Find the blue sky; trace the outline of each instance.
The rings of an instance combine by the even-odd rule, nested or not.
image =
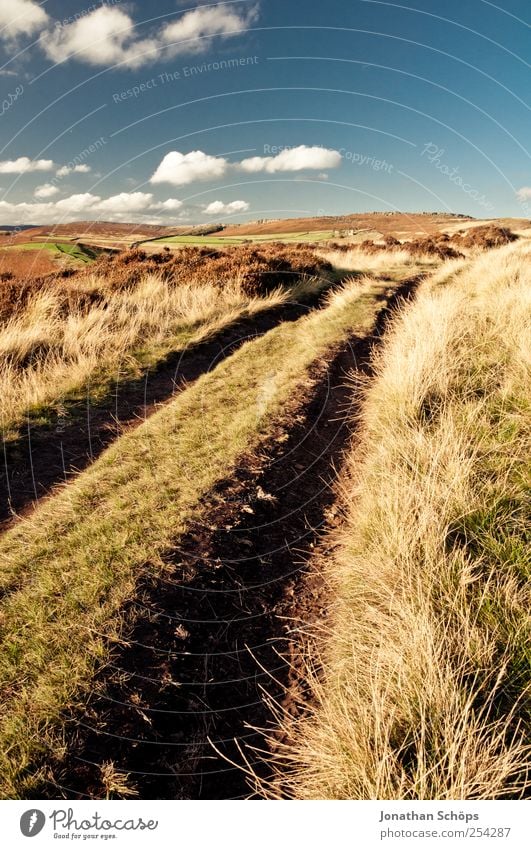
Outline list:
[[[469,0],[382,2],[363,0],[291,3],[281,0],[253,0],[213,5],[174,0],[138,2],[83,0],[0,0],[0,224],[92,219],[174,224],[310,215],[330,215],[370,210],[442,210],[482,216],[531,216],[530,103],[531,11],[527,0]]]

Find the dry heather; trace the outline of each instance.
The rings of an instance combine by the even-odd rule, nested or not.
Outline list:
[[[284,720],[284,743],[277,751],[278,777],[264,791],[265,795],[309,799],[472,799],[513,798],[529,793],[529,711],[531,608],[529,540],[530,360],[531,268],[525,248],[510,246],[469,263],[441,269],[414,304],[397,319],[377,364],[377,377],[367,396],[359,445],[354,446],[340,485],[345,519],[330,541],[331,558],[322,564],[333,601],[326,632],[318,634],[309,676],[313,687],[314,705],[297,720]]]
[[[18,426],[27,412],[45,417],[49,406],[91,390],[95,398],[106,390],[113,375],[139,375],[143,367],[159,360],[169,352],[201,341],[239,319],[317,293],[329,284],[329,277],[309,278],[307,271],[324,268],[324,263],[308,252],[287,271],[288,260],[273,255],[267,260],[268,272],[256,261],[255,266],[237,265],[244,258],[206,257],[202,251],[186,252],[182,260],[166,259],[165,255],[145,261],[140,252],[132,251],[117,258],[103,260],[84,273],[57,280],[43,279],[27,283],[11,281],[2,283],[0,305],[0,393],[2,397],[0,425],[5,435]]]
[[[141,250],[132,250],[118,255],[101,258],[95,265],[95,270],[107,280],[109,285],[116,287],[136,285],[146,273],[155,273],[175,285],[207,282],[219,288],[237,284],[245,294],[252,296],[265,295],[282,285],[290,286],[302,276],[318,277],[329,274],[330,265],[306,247],[296,245],[287,247],[282,244],[271,243],[258,247],[248,245],[227,247],[220,250],[197,247],[185,247],[176,255],[168,251],[149,255]]]
[[[358,250],[367,255],[386,256],[399,254],[401,263],[406,261],[406,255],[418,259],[434,257],[443,260],[459,259],[464,257],[462,249],[470,253],[475,254],[480,251],[507,245],[517,240],[518,236],[509,229],[495,225],[491,224],[472,228],[449,235],[443,232],[416,238],[402,242],[391,235],[387,235],[381,243],[369,239],[360,243]],[[352,246],[348,244],[332,243],[329,246],[338,256],[352,250]]]
[[[486,225],[468,229],[453,236],[453,240],[459,245],[465,248],[474,248],[484,250],[497,247],[501,247],[517,240],[518,236],[509,229],[495,225]]]

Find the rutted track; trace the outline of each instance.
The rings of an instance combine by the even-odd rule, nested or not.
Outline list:
[[[207,341],[170,355],[140,380],[117,382],[112,396],[99,404],[87,402],[76,406],[71,415],[59,416],[54,426],[39,426],[28,423],[25,433],[15,442],[4,443],[2,460],[0,464],[0,531],[7,528],[15,518],[26,514],[56,486],[69,480],[88,466],[117,438],[126,430],[141,423],[158,407],[168,401],[203,374],[213,369],[249,339],[261,336],[283,321],[295,321],[320,301],[316,298],[303,304],[293,304],[277,307],[241,321]]]
[[[259,455],[242,458],[236,475],[218,486],[208,499],[208,524],[198,524],[179,544],[162,577],[145,584],[130,609],[135,624],[124,647],[114,655],[113,665],[101,675],[85,714],[74,718],[67,762],[54,771],[55,782],[43,787],[42,796],[102,796],[101,766],[111,759],[118,771],[128,773],[141,798],[240,798],[249,792],[243,772],[227,763],[226,757],[241,763],[240,744],[261,744],[261,735],[252,728],[265,726],[272,720],[263,699],[264,691],[278,698],[287,679],[290,631],[303,610],[305,620],[322,607],[317,582],[308,580],[308,559],[330,517],[335,497],[332,483],[353,433],[353,414],[359,400],[346,378],[353,369],[370,376],[372,347],[383,332],[392,307],[415,290],[417,279],[403,285],[380,315],[373,339],[353,340],[316,366],[313,383],[294,420],[280,423],[277,433]]]

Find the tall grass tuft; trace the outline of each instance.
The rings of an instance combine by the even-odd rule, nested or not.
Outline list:
[[[334,552],[321,564],[332,598],[327,626],[312,636],[307,668],[314,702],[295,719],[283,718],[283,743],[275,749],[276,776],[262,791],[265,796],[310,799],[468,799],[516,798],[529,793],[530,767],[531,559],[529,553],[530,366],[531,270],[527,249],[509,246],[463,266],[442,270],[423,287],[417,301],[397,318],[376,364],[376,379],[368,391],[361,421],[361,433],[341,477],[342,527],[331,534],[328,549]]]
[[[118,290],[105,286],[105,280],[87,277],[80,286],[87,298],[67,305],[64,293],[55,291],[52,285],[38,289],[0,327],[0,426],[5,434],[20,424],[25,414],[56,403],[70,394],[86,391],[88,386],[102,387],[119,372],[138,376],[144,364],[155,361],[170,351],[200,342],[237,320],[306,296],[328,285],[328,280],[296,279],[291,287],[281,287],[262,295],[247,295],[237,279],[221,287],[214,282],[183,282],[174,286],[157,274],[144,274],[137,283]],[[92,302],[89,296],[91,292],[98,294]]]

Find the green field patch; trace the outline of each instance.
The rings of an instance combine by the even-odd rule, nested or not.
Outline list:
[[[38,242],[31,242],[8,246],[3,249],[7,251],[49,251],[59,256],[64,255],[84,263],[88,263],[94,260],[99,252],[88,247],[69,242],[40,241]]]

